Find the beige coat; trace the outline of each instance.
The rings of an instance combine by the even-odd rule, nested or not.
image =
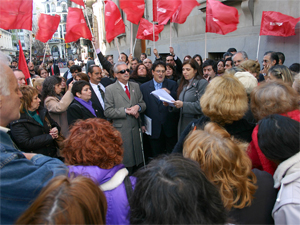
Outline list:
[[[44,107],[48,110],[51,117],[54,120],[60,125],[62,134],[66,137],[67,137],[69,132],[68,127],[67,114],[67,110],[74,98],[73,94],[68,90],[65,94],[60,101],[57,97],[51,96],[47,97],[44,102]]]

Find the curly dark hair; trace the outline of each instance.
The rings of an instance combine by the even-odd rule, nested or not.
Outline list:
[[[147,70],[149,69],[143,64],[141,63],[139,64],[138,64],[136,68],[133,71],[130,78],[135,79],[137,79],[139,77],[138,72],[138,70],[140,66],[144,66],[146,70],[147,74],[146,73],[146,77],[148,77],[150,81],[152,78],[151,71]]]
[[[107,121],[103,119],[97,118],[92,118],[84,120],[79,120],[74,124],[70,130],[70,134],[68,138],[64,141],[64,147],[61,153],[64,158],[65,156],[65,163],[72,165],[97,166],[103,169],[110,169],[115,166],[121,163],[123,159],[123,151],[121,134]]]
[[[61,78],[57,76],[52,76],[45,78],[43,85],[42,93],[41,94],[42,96],[41,100],[41,104],[43,104],[45,99],[49,96],[57,96],[56,92],[55,91],[55,87],[53,87],[57,84],[60,84],[62,82],[62,78]]]

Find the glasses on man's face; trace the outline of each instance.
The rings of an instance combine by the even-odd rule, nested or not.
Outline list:
[[[122,70],[117,73],[124,74],[127,72],[129,73],[131,71],[128,69],[125,70],[125,69]]]
[[[262,60],[262,63],[268,63],[268,60]]]
[[[160,74],[161,73],[165,73],[165,70],[155,70],[156,73]]]

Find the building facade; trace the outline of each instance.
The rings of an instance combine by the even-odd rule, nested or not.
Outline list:
[[[168,54],[170,45],[174,48],[175,53],[182,59],[187,55],[200,54],[203,58],[206,57],[217,60],[228,48],[233,47],[247,52],[250,59],[256,59],[262,12],[265,11],[275,11],[295,17],[300,17],[300,0],[218,0],[226,5],[234,7],[238,10],[240,20],[237,30],[226,35],[222,35],[211,33],[205,33],[206,5],[206,0],[198,0],[200,6],[194,8],[184,24],[167,23],[160,35],[157,42],[137,40],[134,52],[134,57],[139,57],[142,52],[146,52],[149,58],[154,60],[153,50],[154,46],[161,54]],[[286,57],[286,61],[285,65],[290,66],[292,63],[300,61],[299,47],[300,35],[300,21],[295,28],[296,35],[288,37],[266,36],[261,37],[258,59],[261,63],[264,52],[271,50],[283,52]],[[104,37],[100,44],[105,54],[113,54],[116,60],[118,56],[118,45],[121,52],[130,53],[130,30],[131,24],[126,19],[125,13],[121,12],[126,28],[126,33],[118,36],[117,40],[107,43]],[[146,3],[144,17],[151,22],[153,17],[152,0],[145,0]],[[135,41],[138,25],[133,25],[133,44]],[[113,0],[113,1],[119,6],[119,0]],[[105,4],[101,1],[97,1],[97,4]],[[104,11],[101,16],[104,18]],[[205,50],[205,42],[206,44],[206,53]],[[100,35],[102,31],[99,31]]]
[[[12,57],[15,57],[16,55],[17,48],[13,45],[12,38],[13,40],[13,36],[11,32],[12,31],[3,30],[5,29],[0,28],[0,49],[3,53]]]

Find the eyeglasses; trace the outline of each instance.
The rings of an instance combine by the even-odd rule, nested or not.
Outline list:
[[[155,70],[155,72],[159,74],[160,73],[165,73],[165,70]]]
[[[128,69],[124,70],[126,69],[120,71],[117,73],[123,74],[127,72],[129,73],[131,71]]]

